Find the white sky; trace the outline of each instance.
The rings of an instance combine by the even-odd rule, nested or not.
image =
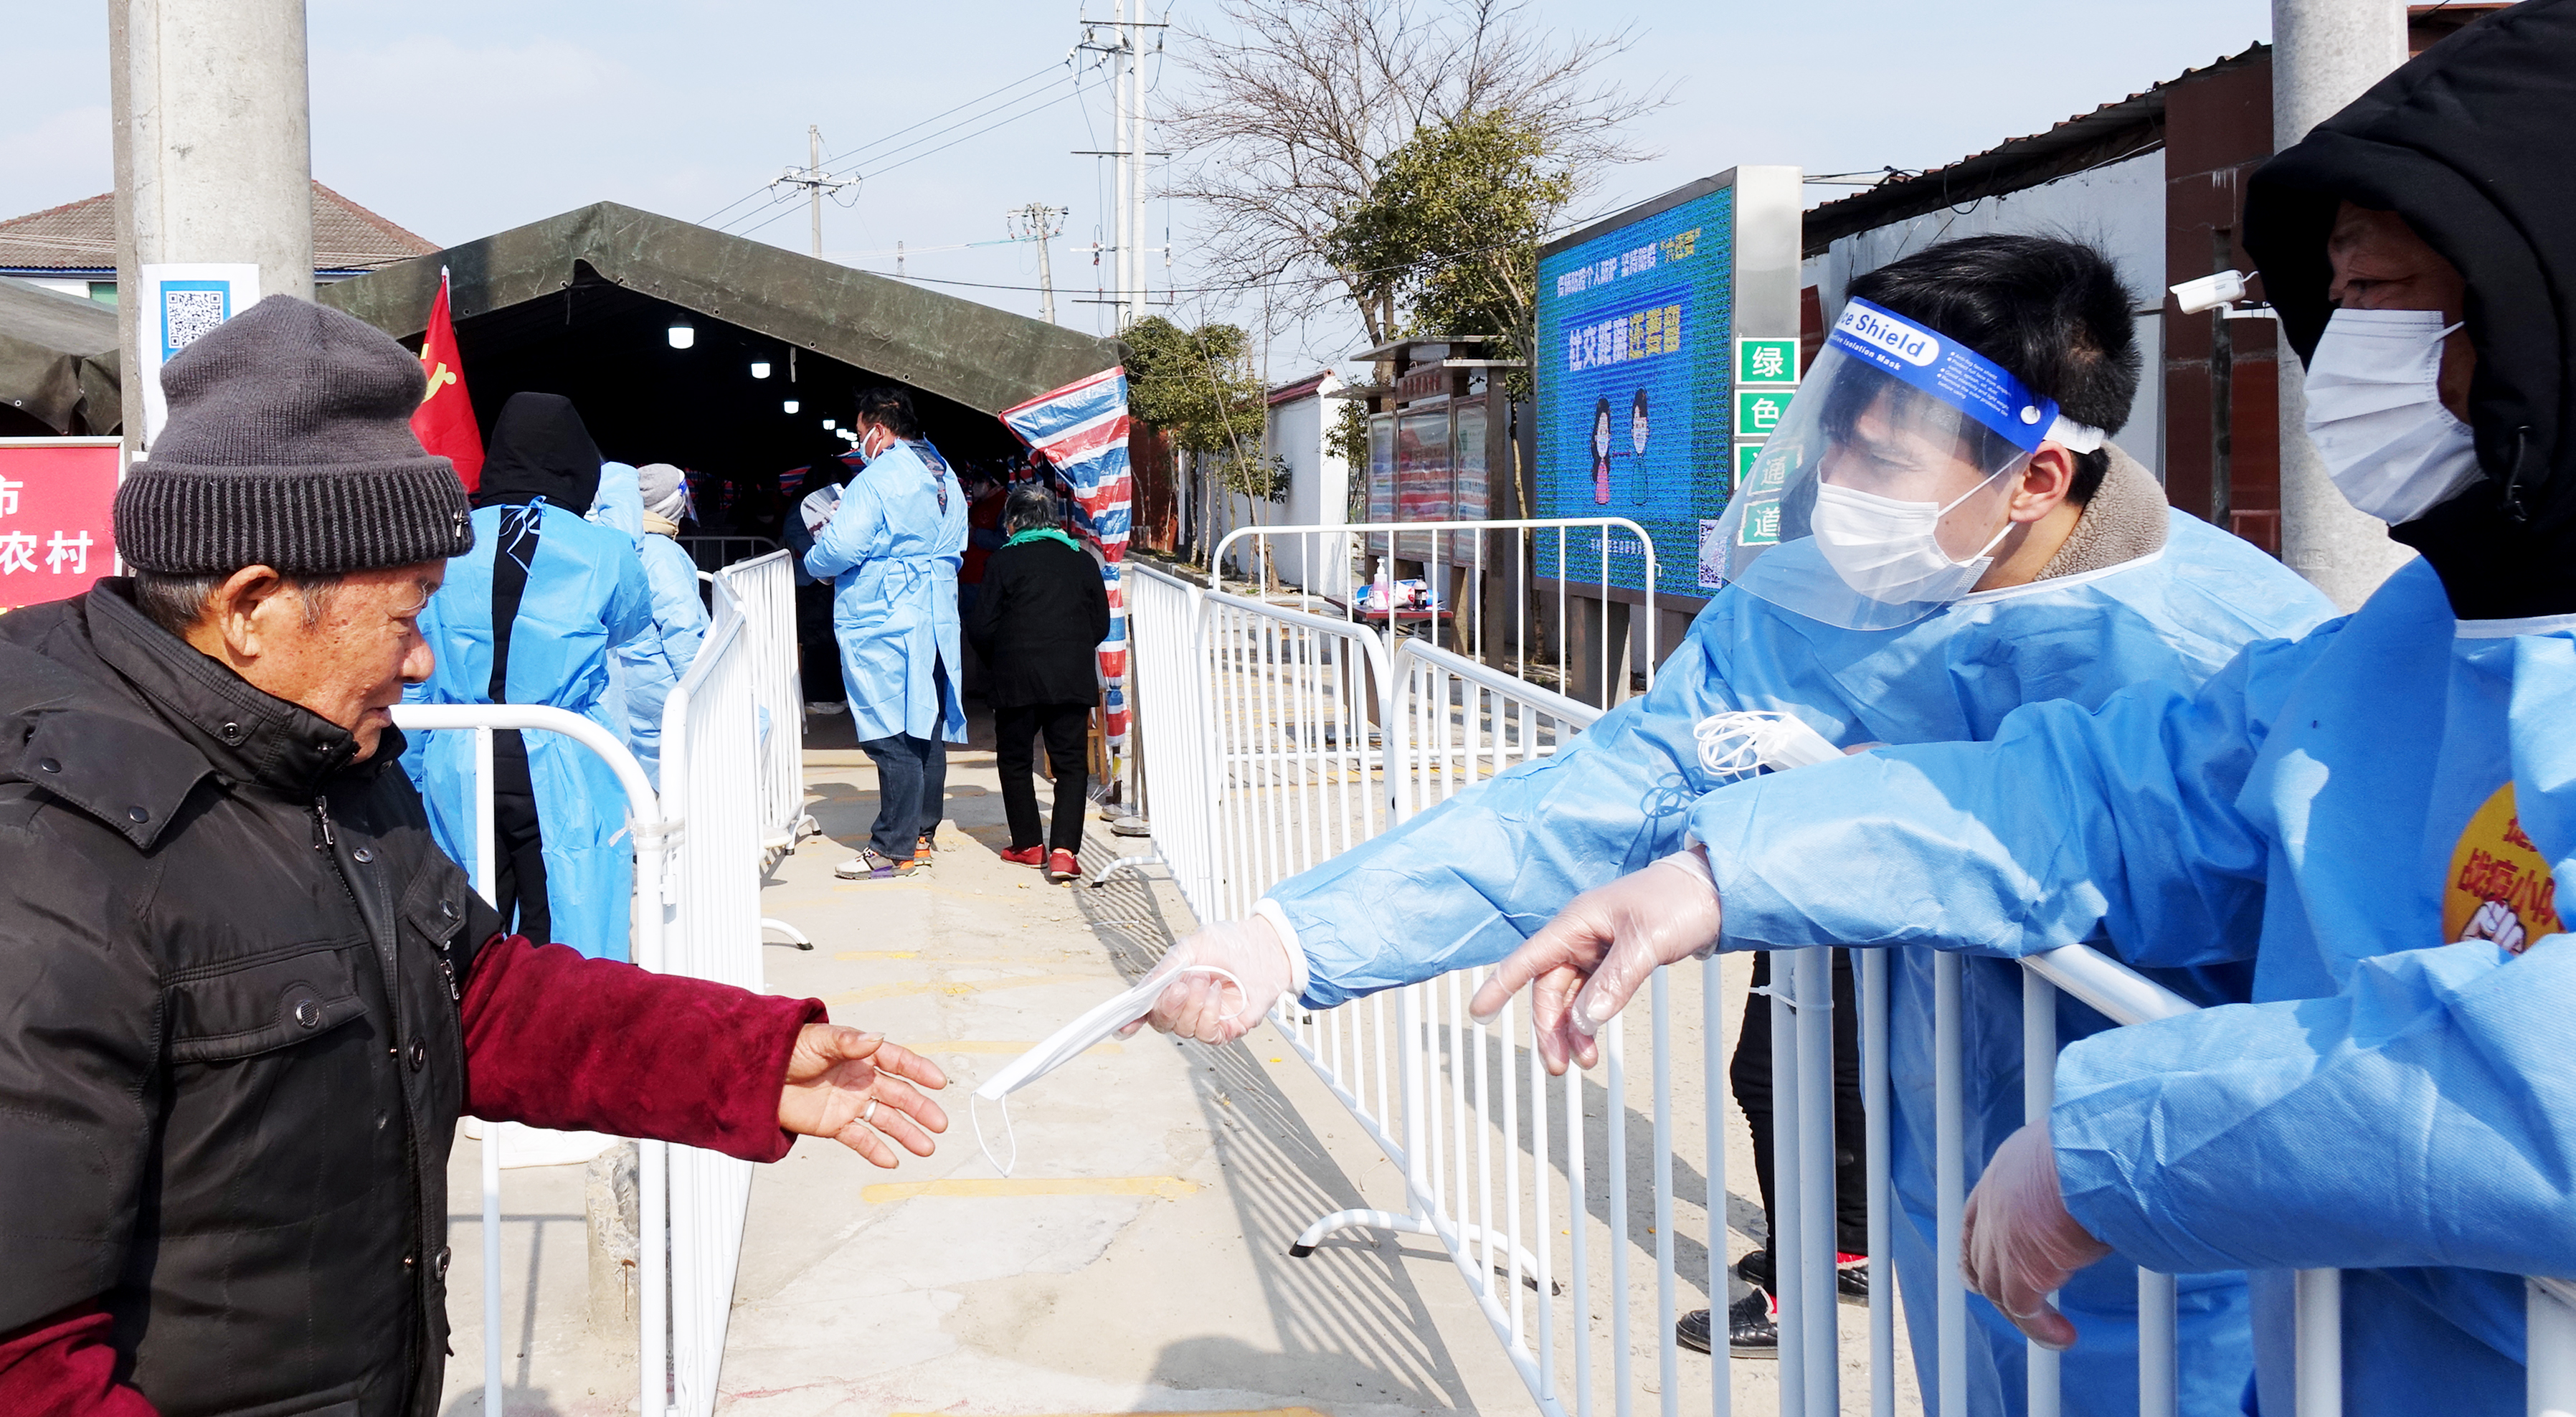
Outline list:
[[[805,125],[821,125],[829,154],[855,148],[1051,65],[1055,79],[1030,83],[1027,115],[938,152],[888,152],[848,207],[826,208],[825,251],[851,264],[891,273],[894,259],[862,252],[996,240],[1005,234],[1003,211],[1036,200],[1073,210],[1053,253],[1061,322],[1106,330],[1105,307],[1071,303],[1098,284],[1086,246],[1106,224],[1107,163],[1069,152],[1109,146],[1107,90],[1095,77],[1077,98],[1062,62],[1077,33],[1078,0],[984,0],[944,5],[688,0],[447,0],[430,6],[315,0],[309,5],[315,175],[347,196],[438,242],[459,242],[606,198],[696,221],[806,159]],[[1672,83],[1676,99],[1634,134],[1661,157],[1600,175],[1585,208],[1602,212],[1739,163],[1793,162],[1813,173],[1933,166],[2037,130],[2268,37],[2268,0],[1799,0],[1532,0],[1531,18],[1554,29],[1633,26],[1637,40],[1611,70],[1622,84]],[[0,101],[0,217],[91,196],[111,186],[105,5],[0,0],[0,32],[11,36],[6,101]],[[1002,245],[908,256],[909,274],[1034,287],[1033,249]],[[1271,346],[1271,373],[1282,380],[1356,349],[1351,325],[1281,330]],[[804,251],[809,224],[801,200],[756,236]],[[1035,291],[938,287],[1034,315]],[[1188,211],[1174,209],[1177,284],[1194,285]],[[1176,313],[1257,322],[1259,310],[1190,300]],[[1213,15],[1212,0],[1175,0],[1176,21]]]

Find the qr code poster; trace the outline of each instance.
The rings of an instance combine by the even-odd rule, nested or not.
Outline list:
[[[162,341],[164,359],[174,356],[211,331],[233,312],[226,307],[232,294],[227,283],[192,281],[165,284],[161,291]]]
[[[145,365],[143,442],[147,450],[167,417],[159,379],[160,366],[228,319],[246,309],[260,297],[257,265],[228,263],[146,264],[141,268],[142,282],[139,303],[145,325],[141,354]]]

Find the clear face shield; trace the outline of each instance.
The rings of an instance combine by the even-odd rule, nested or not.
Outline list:
[[[2085,453],[2101,446],[2101,431],[2073,423],[2000,366],[1928,329],[1864,300],[1850,300],[1789,407],[1716,528],[1727,583],[1798,614],[1850,630],[1893,629],[1926,617],[1974,589],[2012,525],[2008,512],[2018,474],[2044,441]]]

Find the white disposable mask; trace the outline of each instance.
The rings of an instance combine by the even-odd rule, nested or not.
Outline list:
[[[1694,736],[1701,765],[1712,773],[1728,776],[1748,775],[1764,767],[1779,770],[1831,760],[1842,752],[1795,716],[1778,711],[1740,710],[1715,714],[1696,723]]]
[[[2008,518],[1981,550],[1964,561],[1952,561],[1936,535],[1941,518],[2007,472],[2018,470],[2024,464],[2018,459],[1946,505],[1895,499],[1819,481],[1810,524],[1820,553],[1846,585],[1871,599],[1890,604],[1945,603],[1969,592],[1991,564],[1991,552],[2013,526]]]
[[[2305,380],[2305,427],[2336,486],[2357,509],[2395,525],[2415,520],[2480,478],[2472,430],[2441,404],[2438,386],[2443,340],[2460,325],[2445,325],[2439,311],[2341,309],[2334,312],[2307,365]]]
[[[1011,1130],[1006,1096],[1066,1064],[1148,1013],[1163,990],[1181,974],[1200,973],[1216,975],[1234,983],[1239,993],[1244,990],[1241,981],[1229,971],[1213,966],[1189,966],[1168,975],[1151,977],[1091,1009],[1015,1059],[975,1089],[972,1098],[1000,1102],[1010,1153],[1009,1161],[993,1157],[970,1098],[969,1109],[975,1124],[979,1148],[1005,1178],[1016,1165],[1016,1140]]]

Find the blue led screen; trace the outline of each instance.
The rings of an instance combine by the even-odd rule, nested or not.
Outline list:
[[[1542,518],[1620,516],[1640,523],[1654,543],[1659,593],[1702,596],[1696,553],[1703,523],[1721,515],[1731,490],[1732,188],[1721,188],[1540,258],[1537,309],[1535,513]],[[1583,583],[1602,582],[1604,550],[1596,536],[1578,533],[1568,539],[1561,573],[1554,536],[1538,539],[1538,575]],[[1607,550],[1608,584],[1634,591],[1644,589],[1645,559],[1631,537],[1613,536]]]

